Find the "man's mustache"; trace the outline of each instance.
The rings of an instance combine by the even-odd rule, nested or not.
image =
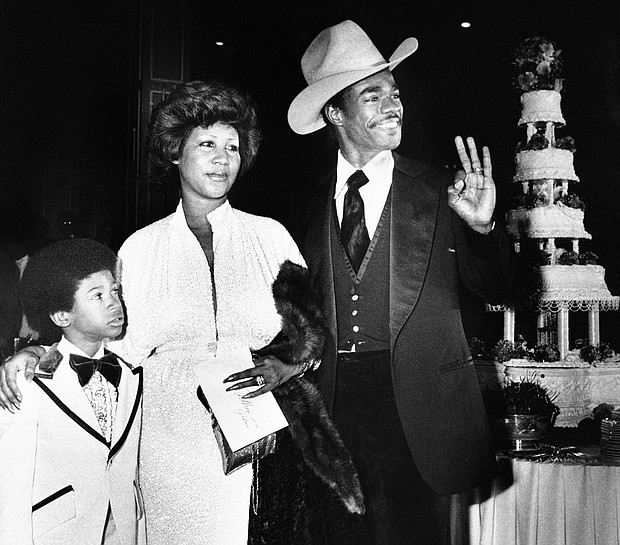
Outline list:
[[[379,120],[373,122],[369,127],[373,128],[381,124],[389,121],[393,119],[397,120],[400,125],[401,123],[401,118],[399,115],[395,114],[391,114]]]

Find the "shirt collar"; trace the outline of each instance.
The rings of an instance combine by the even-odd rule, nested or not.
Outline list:
[[[212,227],[213,227],[214,233],[218,230],[215,228],[223,223],[227,223],[230,219],[230,214],[232,214],[232,207],[227,199],[224,203],[214,210],[207,215],[207,218]]]
[[[59,343],[57,347],[59,351],[64,357],[68,357],[70,354],[74,354],[90,358],[92,357],[88,355],[82,350],[76,346],[63,336]],[[101,342],[100,347],[92,358],[93,359],[98,359],[104,355],[104,344],[105,343]]]
[[[389,150],[384,150],[379,153],[361,169],[368,178],[370,182],[377,179],[381,179],[391,175],[394,164],[393,153]],[[338,150],[337,167],[337,174],[335,192],[335,199],[346,190],[348,178],[358,169],[352,165],[345,159],[340,150]]]
[[[227,199],[224,203],[207,215],[207,218],[212,227],[227,222],[232,211],[232,207]],[[173,226],[182,231],[186,231],[187,233],[192,234],[187,223],[183,209],[182,200],[180,200],[175,211],[172,216],[171,222]]]

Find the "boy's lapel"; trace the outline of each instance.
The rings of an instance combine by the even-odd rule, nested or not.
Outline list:
[[[140,406],[142,394],[142,367],[138,367],[132,370],[119,357],[119,362],[122,368],[122,374],[118,389],[118,399],[117,408],[112,433],[112,450],[109,456],[113,456],[116,451],[121,448],[135,420],[138,416],[138,410]]]
[[[43,390],[54,403],[73,421],[75,425],[79,425],[89,433],[105,444],[107,443],[101,432],[97,418],[85,393],[80,385],[76,374],[69,365],[68,358],[64,358],[61,363],[55,371],[52,379],[36,379]]]

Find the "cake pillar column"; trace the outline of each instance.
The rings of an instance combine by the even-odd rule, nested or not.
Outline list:
[[[565,360],[569,347],[569,308],[564,306],[558,311],[557,319],[558,349],[560,353],[560,359]]]
[[[537,344],[549,344],[548,339],[548,334],[546,331],[547,322],[545,313],[541,309],[537,316]]]
[[[589,344],[596,346],[600,345],[600,322],[599,309],[598,304],[593,304],[588,313],[588,334]]]
[[[556,251],[555,238],[551,237],[547,240],[546,252],[547,251],[550,255],[550,264],[555,266],[556,262]]]
[[[546,124],[545,136],[547,139],[549,143],[550,147],[555,147],[556,142],[555,140],[555,136],[554,125],[553,121],[547,121]]]
[[[511,342],[514,342],[515,334],[515,312],[513,308],[506,308],[504,312],[504,339]]]
[[[547,200],[545,204],[548,206],[552,206],[554,203],[554,194],[555,180],[553,179],[547,179],[545,185],[546,185],[547,199]]]

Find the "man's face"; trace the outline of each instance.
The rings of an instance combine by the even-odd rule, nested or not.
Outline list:
[[[386,69],[370,76],[359,82],[352,85],[345,91],[341,121],[338,125],[338,132],[340,136],[341,148],[344,155],[357,155],[369,160],[381,151],[394,149],[400,144],[403,109],[400,99],[399,90],[390,71]]]

